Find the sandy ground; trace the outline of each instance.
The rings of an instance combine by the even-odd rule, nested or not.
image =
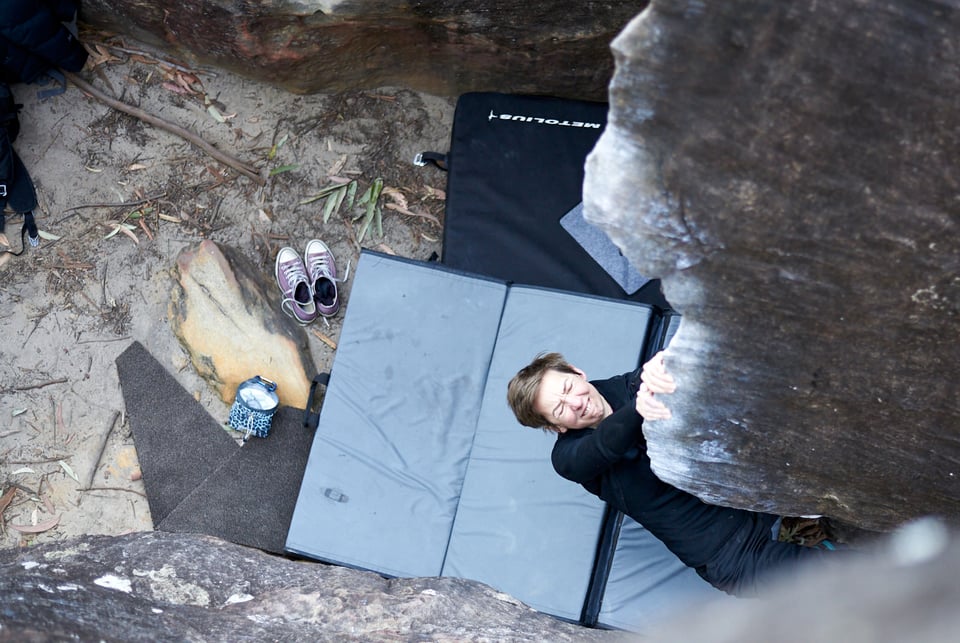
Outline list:
[[[356,262],[361,246],[423,260],[440,250],[445,175],[434,167],[416,168],[411,161],[416,151],[447,150],[455,100],[393,88],[332,95],[299,96],[217,70],[177,69],[155,58],[100,46],[81,76],[101,91],[193,131],[224,151],[273,174],[262,187],[209,157],[182,139],[108,107],[71,86],[63,95],[39,101],[37,85],[12,87],[22,110],[22,130],[15,147],[33,176],[39,197],[38,225],[48,238],[19,257],[0,255],[0,405],[0,547],[13,547],[89,534],[114,534],[153,529],[134,444],[126,417],[114,359],[133,341],[141,341],[216,418],[225,421],[229,409],[194,371],[167,321],[172,266],[180,250],[208,238],[238,248],[261,268],[265,283],[273,284],[273,258],[283,244],[301,249],[310,237],[325,239],[341,267]],[[303,204],[332,182],[331,177],[357,180],[360,193],[378,178],[397,191],[383,195],[383,237],[369,231],[358,244],[361,209],[342,210],[323,223],[323,199]],[[308,333],[317,370],[328,369],[335,351],[313,333]],[[350,281],[341,290],[345,308],[328,324],[318,320],[312,327],[336,342],[349,296]],[[10,246],[19,249],[20,217],[7,217]],[[87,34],[87,45],[107,41],[103,35]]]

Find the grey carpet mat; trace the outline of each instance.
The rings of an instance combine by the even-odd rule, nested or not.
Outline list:
[[[236,543],[278,553],[282,553],[314,432],[302,427],[303,411],[285,407],[277,410],[269,436],[263,439],[252,437],[242,448],[140,343],[135,342],[116,359],[121,386],[155,528],[166,531],[209,534]]]
[[[159,524],[184,498],[204,481],[206,477],[240,448],[206,411],[139,342],[134,342],[116,360],[127,416],[132,430],[152,518],[155,525]]]
[[[315,431],[303,427],[303,410],[282,406],[275,415],[269,436],[265,438],[252,437],[182,501],[156,528],[162,531],[204,533],[236,543],[279,554],[284,552],[286,538]]]

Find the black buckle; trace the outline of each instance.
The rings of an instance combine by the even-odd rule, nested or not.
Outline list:
[[[318,373],[313,379],[311,384],[305,411],[304,412],[303,426],[314,431],[318,426],[320,411],[319,407],[318,390],[319,386],[327,387],[329,383],[330,373]]]

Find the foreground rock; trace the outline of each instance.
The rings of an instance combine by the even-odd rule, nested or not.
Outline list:
[[[759,600],[727,601],[705,606],[663,627],[648,640],[665,642],[690,641],[717,643],[795,643],[853,641],[876,643],[938,643],[955,640],[960,618],[956,606],[960,600],[960,587],[955,580],[960,572],[960,544],[955,537],[950,541],[943,525],[927,520],[910,525],[897,533],[869,556],[848,559],[828,569],[811,569],[785,580],[783,584]]]
[[[785,3],[761,0],[727,3],[658,0],[613,43],[618,67],[611,89],[610,125],[587,163],[586,217],[602,225],[643,273],[662,277],[667,299],[685,316],[668,361],[681,386],[671,401],[675,419],[644,426],[655,469],[661,477],[712,502],[790,514],[821,513],[869,528],[886,529],[910,517],[931,513],[960,519],[960,406],[960,341],[960,218],[958,214],[960,119],[955,98],[960,89],[960,11],[949,5],[892,1],[869,13],[859,1]]]
[[[305,409],[314,370],[304,330],[280,311],[278,297],[272,297],[265,291],[261,274],[244,256],[234,249],[208,240],[181,252],[176,263],[175,274],[176,282],[172,291],[169,315],[173,331],[189,354],[196,370],[218,393],[224,402],[232,404],[238,384],[256,375],[275,381],[281,404]]]
[[[270,0],[254,3],[213,0],[186,3],[173,0],[83,0],[83,20],[161,46],[174,55],[207,63],[300,92],[369,88],[397,85],[442,95],[453,95],[478,90],[549,94],[603,100],[612,70],[609,42],[646,2],[585,3],[573,1],[542,3],[511,0],[494,3],[466,3],[450,0],[410,3],[397,0],[347,2]]]
[[[608,641],[620,638],[614,633],[593,631],[547,617],[480,583],[450,578],[387,580],[375,574],[319,564],[290,561],[205,536],[152,532],[116,537],[94,536],[27,549],[0,550],[0,594],[4,599],[0,617],[0,640],[42,640],[59,639],[145,641],[242,641],[493,640]]]

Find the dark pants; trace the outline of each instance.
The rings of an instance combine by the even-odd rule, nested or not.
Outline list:
[[[696,569],[697,573],[713,586],[730,594],[743,597],[756,596],[768,586],[774,578],[805,562],[820,559],[829,552],[824,550],[776,541],[771,533],[771,528],[778,517],[769,514],[755,513],[752,519],[733,535],[709,561]]]

